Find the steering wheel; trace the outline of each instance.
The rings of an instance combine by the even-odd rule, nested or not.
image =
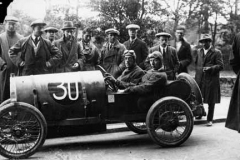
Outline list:
[[[117,92],[118,88],[114,82],[113,82],[109,76],[106,76],[111,74],[107,73],[107,72],[102,66],[98,65],[96,65],[100,70],[102,73],[103,74],[105,83],[110,90],[114,92]]]

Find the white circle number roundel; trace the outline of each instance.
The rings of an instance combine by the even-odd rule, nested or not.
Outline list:
[[[82,93],[81,88],[81,83],[77,82],[53,82],[48,84],[48,89],[51,97],[57,102],[64,105],[71,104],[77,101]]]

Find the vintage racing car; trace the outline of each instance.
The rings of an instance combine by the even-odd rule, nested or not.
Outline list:
[[[118,120],[126,123],[129,129],[137,133],[148,133],[154,142],[161,146],[178,146],[187,140],[192,131],[194,123],[194,116],[204,116],[201,93],[193,78],[189,75],[184,73],[179,75],[175,81],[169,81],[164,90],[164,96],[157,100],[150,108],[147,113],[140,111],[137,105],[138,95],[133,94],[121,93],[109,90],[114,86],[105,79],[102,72],[98,71],[92,71],[65,73],[15,77],[10,77],[10,99],[3,102],[0,106],[0,154],[5,157],[17,159],[22,158],[26,158],[34,154],[43,144],[46,138],[47,132],[47,126],[58,126],[77,125],[98,124],[105,123],[111,120]]]

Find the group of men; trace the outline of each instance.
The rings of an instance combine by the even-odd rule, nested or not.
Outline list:
[[[175,37],[175,41],[170,44],[171,33],[161,32],[155,35],[158,40],[158,44],[149,49],[144,41],[138,38],[139,25],[133,24],[126,25],[130,39],[123,43],[118,42],[119,31],[113,28],[108,29],[104,32],[107,34],[107,41],[100,51],[91,41],[92,32],[89,28],[84,29],[82,33],[82,40],[78,43],[76,31],[72,21],[66,21],[61,29],[64,36],[56,41],[54,34],[60,31],[52,26],[45,29],[46,23],[40,20],[35,21],[31,23],[32,30],[32,34],[24,38],[16,32],[16,25],[18,19],[9,15],[5,19],[6,27],[6,31],[0,35],[0,44],[1,48],[0,53],[0,65],[1,69],[0,76],[1,83],[0,88],[1,102],[9,97],[9,77],[11,73],[20,76],[53,73],[96,70],[96,65],[101,65],[109,74],[110,79],[120,88],[127,92],[149,95],[150,92],[154,92],[154,85],[165,85],[166,81],[176,79],[176,74],[183,72],[188,72],[187,68],[192,61],[191,48],[190,44],[184,39],[185,30],[185,26],[179,26],[176,31]],[[209,125],[211,125],[214,111],[214,104],[220,102],[220,86],[218,82],[219,72],[223,67],[221,52],[215,49],[211,44],[211,37],[207,35],[198,41],[204,43],[203,48],[199,49],[195,63],[197,67],[196,79],[203,93],[204,102],[209,104],[209,118],[208,116]],[[138,105],[151,103],[153,97],[146,96],[142,103],[140,101]],[[47,39],[43,38],[42,35],[45,31]]]

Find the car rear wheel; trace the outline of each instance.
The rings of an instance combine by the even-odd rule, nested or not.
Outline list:
[[[132,131],[139,134],[146,134],[147,132],[146,123],[144,122],[126,122],[127,127]]]
[[[193,115],[191,110],[187,103],[180,99],[175,97],[166,97],[157,101],[153,104],[148,112],[146,120],[147,128],[148,133],[154,142],[159,145],[163,147],[171,147],[178,146],[185,142],[189,137],[192,131],[194,123],[193,119]]]
[[[30,156],[36,152],[43,144],[45,140],[47,133],[47,124],[45,119],[39,110],[33,106],[25,103],[19,102],[11,103],[5,105],[0,108],[0,154],[5,157],[12,159],[19,159],[26,158]]]

